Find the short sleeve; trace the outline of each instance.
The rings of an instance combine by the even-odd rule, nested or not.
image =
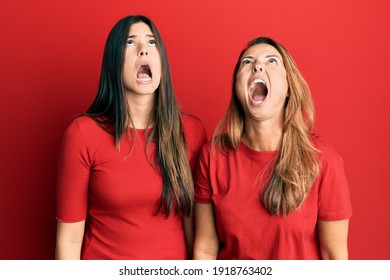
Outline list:
[[[207,133],[205,128],[200,120],[198,119],[196,123],[198,123],[197,124],[193,133],[194,136],[195,134],[196,144],[197,145],[195,145],[197,153],[199,152],[202,147],[207,141]]]
[[[194,176],[196,166],[198,158],[199,152],[203,144],[207,142],[207,132],[200,119],[196,117],[189,115],[183,115],[184,128],[186,141],[190,164],[193,176]]]
[[[210,144],[205,144],[202,148],[199,155],[195,172],[195,177],[194,181],[195,189],[195,203],[212,203],[212,189],[210,179]]]
[[[85,220],[87,211],[88,197],[88,189],[91,165],[87,146],[77,119],[69,125],[64,134],[60,148],[57,175],[57,220],[64,222],[77,222]]]
[[[329,150],[324,152],[321,169],[321,179],[319,189],[319,203],[318,220],[338,220],[347,219],[352,216],[352,208],[349,189],[344,169],[344,163],[341,157],[333,150]]]

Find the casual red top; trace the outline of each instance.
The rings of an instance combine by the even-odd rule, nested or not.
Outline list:
[[[148,162],[145,151],[145,130],[136,129],[137,137],[132,153],[131,148],[133,141],[129,135],[120,141],[120,152],[116,149],[113,136],[107,133],[91,119],[87,117],[79,117],[70,124],[64,135],[59,158],[57,201],[57,220],[64,222],[77,222],[86,220],[85,234],[80,259],[188,259],[183,226],[183,217],[173,211],[167,220],[161,213],[154,215],[161,198],[162,190],[162,178]],[[202,144],[207,141],[205,128],[197,118],[183,115],[183,124],[191,168],[195,166],[198,152]],[[148,152],[154,160],[155,145],[153,141]]]
[[[320,172],[300,210],[293,213],[286,217],[271,215],[266,211],[261,202],[261,194],[270,176],[270,171],[266,167],[272,160],[277,152],[259,152],[251,149],[242,143],[237,151],[231,151],[227,157],[215,148],[212,153],[210,142],[204,146],[199,155],[199,166],[197,170],[195,190],[195,203],[214,203],[216,225],[220,242],[220,250],[217,259],[321,259],[317,230],[317,220],[339,220],[351,218],[352,212],[349,190],[344,171],[343,161],[331,146],[318,139],[313,139],[313,143],[318,150],[319,148]]]

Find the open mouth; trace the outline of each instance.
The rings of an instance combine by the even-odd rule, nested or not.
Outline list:
[[[147,82],[151,80],[152,78],[152,74],[149,65],[145,64],[140,66],[137,72],[137,80],[140,82]]]
[[[249,88],[250,96],[252,100],[255,104],[262,104],[264,101],[268,94],[268,89],[264,80],[262,79],[257,79],[253,80]]]

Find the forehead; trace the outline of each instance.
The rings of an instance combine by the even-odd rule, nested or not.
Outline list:
[[[151,34],[153,34],[150,27],[145,23],[143,22],[138,22],[131,25],[129,31],[129,35],[147,34],[153,35]]]
[[[276,55],[282,58],[281,54],[279,53],[277,49],[270,45],[266,44],[257,44],[253,46],[252,46],[245,51],[242,57],[253,56],[251,57],[259,56],[272,55]]]

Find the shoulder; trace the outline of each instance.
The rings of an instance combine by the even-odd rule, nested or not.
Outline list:
[[[99,128],[99,127],[95,120],[87,116],[80,116],[75,118],[74,118],[71,123],[70,126],[77,126],[83,129],[94,129]]]
[[[236,153],[233,149],[229,149],[229,151],[225,152],[223,151],[213,143],[213,139],[206,141],[202,146],[200,150],[200,154],[204,161],[219,161],[223,162],[227,161],[231,155]]]
[[[92,127],[97,126],[96,122],[90,118],[86,116],[80,116],[73,118],[68,126],[68,129],[73,129],[73,130],[82,128],[83,129],[87,129]]]
[[[329,165],[337,165],[335,166],[343,165],[343,160],[339,153],[335,150],[334,146],[329,142],[318,136],[312,136],[311,140],[314,146],[318,151],[318,158],[323,166],[326,168]]]
[[[197,117],[196,116],[184,113],[183,112],[182,117],[183,127],[193,129],[191,128],[200,129],[204,129],[204,127],[202,121]]]
[[[186,140],[190,145],[195,146],[197,150],[198,149],[207,141],[207,135],[206,130],[201,120],[197,117],[192,115],[182,113],[182,119],[183,127],[186,139]]]
[[[210,140],[203,143],[199,150],[199,158],[201,162],[205,162],[209,163],[211,158],[212,148],[212,144],[211,140]]]
[[[93,138],[100,137],[107,134],[94,120],[89,117],[85,116],[80,116],[73,119],[72,119],[70,123],[66,129],[65,134],[68,137],[74,137],[76,136],[84,138]]]

